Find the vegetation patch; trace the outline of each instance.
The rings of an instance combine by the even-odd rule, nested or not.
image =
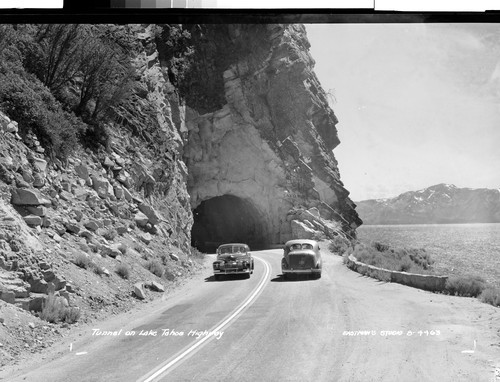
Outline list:
[[[53,294],[49,294],[44,303],[40,314],[40,318],[48,322],[55,323],[60,321],[68,323],[74,323],[78,321],[80,317],[80,310],[75,307],[67,307],[63,302],[63,297],[56,296]]]
[[[495,287],[487,286],[482,292],[479,297],[479,299],[483,302],[487,303],[496,307],[500,307],[500,289]]]
[[[91,266],[91,262],[90,258],[86,255],[82,253],[80,253],[74,258],[73,263],[81,268],[87,269]]]
[[[158,277],[162,277],[164,273],[164,268],[161,263],[157,260],[153,260],[155,259],[151,260],[150,260],[146,263],[145,268]]]
[[[430,274],[433,261],[428,253],[424,249],[408,248],[402,248],[394,249],[387,245],[376,242],[374,242],[369,245],[362,243],[355,244],[353,254],[360,262],[377,267],[389,270],[420,274]]]
[[[353,248],[350,241],[344,237],[340,235],[339,235],[333,239],[329,242],[328,248],[330,252],[335,253],[342,256],[345,253],[349,250]]]
[[[452,295],[468,297],[478,297],[485,290],[486,286],[486,281],[482,277],[478,276],[450,276],[446,283],[446,287],[445,292]]]
[[[93,263],[91,263],[91,266],[94,273],[100,276],[104,274],[105,273],[104,268],[97,264]]]
[[[203,259],[204,258],[206,254],[200,251],[196,248],[195,247],[191,247],[191,257],[199,259]]]
[[[114,229],[108,229],[103,233],[103,237],[107,240],[109,241],[113,241],[118,235],[117,231]]]
[[[121,278],[125,279],[129,279],[130,275],[130,270],[128,266],[124,264],[119,264],[116,268],[116,272]]]

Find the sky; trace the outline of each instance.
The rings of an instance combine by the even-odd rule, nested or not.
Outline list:
[[[447,24],[413,23],[409,24],[307,24],[306,29],[311,46],[310,52],[315,61],[315,72],[324,90],[331,95],[329,103],[339,120],[337,127],[341,143],[333,152],[339,163],[341,178],[353,201],[393,197],[407,191],[417,190],[441,183],[453,184],[458,187],[481,188],[500,188],[500,24]]]

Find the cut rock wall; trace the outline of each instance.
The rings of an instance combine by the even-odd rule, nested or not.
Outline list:
[[[189,133],[183,154],[188,170],[188,188],[193,209],[209,199],[229,194],[247,201],[258,211],[263,229],[262,240],[268,243],[282,243],[296,235],[297,221],[304,225],[303,215],[299,214],[292,220],[293,210],[316,208],[320,219],[329,220],[335,229],[330,231],[355,236],[355,228],[362,223],[341,181],[336,161],[332,151],[339,143],[336,130],[337,118],[328,104],[326,95],[313,71],[314,61],[308,51],[309,45],[303,25],[225,25],[212,28],[208,26],[192,30],[195,51],[203,51],[203,57],[196,58],[204,62],[203,70],[195,67],[190,74],[193,85],[187,101],[186,125]],[[199,85],[206,81],[212,89],[222,89],[225,97],[213,96],[211,102],[206,101],[208,88]],[[220,65],[219,56],[224,63]]]

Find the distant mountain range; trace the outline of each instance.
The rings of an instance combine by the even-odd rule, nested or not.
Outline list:
[[[358,213],[365,225],[386,224],[434,224],[457,223],[483,223],[500,222],[500,189],[482,189],[461,188],[448,184],[439,184],[417,191],[410,191],[393,198],[367,200],[356,202]]]

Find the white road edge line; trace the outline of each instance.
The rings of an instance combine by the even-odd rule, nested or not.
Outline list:
[[[238,316],[243,310],[253,302],[264,287],[270,275],[270,267],[269,263],[260,257],[254,256],[254,258],[262,262],[266,269],[265,273],[255,290],[252,293],[238,308],[215,327],[209,330],[209,332],[219,331],[222,329]],[[210,339],[214,338],[211,336],[205,336],[186,349],[169,361],[163,366],[160,365],[159,369],[155,371],[149,376],[142,377],[137,381],[150,382],[160,377],[169,369],[184,358],[189,355]]]

